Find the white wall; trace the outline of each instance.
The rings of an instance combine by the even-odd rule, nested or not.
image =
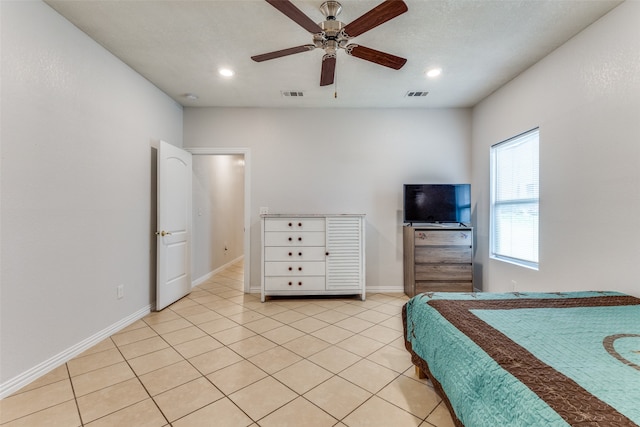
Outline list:
[[[483,272],[484,291],[511,291],[513,279],[518,283],[518,289],[544,291],[595,289],[617,290],[640,296],[640,284],[637,273],[640,260],[640,229],[636,224],[640,216],[640,2],[628,0],[474,108],[473,113],[473,200],[479,200],[476,219],[478,242],[477,264]],[[540,128],[540,270],[535,271],[488,259],[489,211],[489,146],[537,126]]]
[[[162,139],[182,145],[182,108],[43,3],[31,1],[1,1],[2,81],[1,168],[1,351],[0,384],[5,392],[17,377],[34,368],[47,369],[45,365],[75,345],[141,310],[148,310],[154,299],[152,261],[154,257],[151,233],[155,215],[152,194],[152,141]],[[116,299],[117,284],[125,284],[124,299]]]
[[[470,181],[470,111],[466,109],[450,110],[384,109],[297,109],[186,108],[184,118],[184,147],[248,147],[251,151],[251,207],[251,285],[254,290],[260,286],[259,207],[268,207],[271,213],[366,213],[367,288],[371,289],[402,291],[403,282],[402,263],[402,184],[409,182],[426,182],[441,183]]]
[[[193,242],[192,259],[192,277],[194,282],[198,283],[207,278],[218,269],[242,257],[244,249],[243,241],[244,231],[244,155],[193,155],[193,217],[192,238]]]

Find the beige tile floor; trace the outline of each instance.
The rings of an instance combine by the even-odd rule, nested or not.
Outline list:
[[[133,426],[160,426],[189,427],[206,426],[323,427],[394,426],[447,427],[453,424],[444,404],[428,382],[417,378],[402,339],[401,307],[408,298],[401,294],[368,294],[365,302],[357,298],[309,298],[291,299],[273,298],[262,304],[257,296],[242,293],[242,263],[237,263],[195,288],[191,294],[162,311],[150,314],[0,402],[0,425],[5,426]]]

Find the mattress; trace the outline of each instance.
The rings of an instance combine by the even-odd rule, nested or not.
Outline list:
[[[519,426],[638,426],[640,422],[640,299],[615,292],[570,292],[562,293],[424,293],[411,298],[403,308],[406,348],[411,353],[413,362],[427,375],[444,398],[458,426],[476,427]]]

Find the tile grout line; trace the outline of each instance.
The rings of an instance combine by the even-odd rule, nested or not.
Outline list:
[[[64,365],[67,373],[69,382],[72,390],[74,403],[78,414],[78,417],[80,421],[80,427],[84,427],[84,424],[80,410],[78,400],[73,382],[68,364],[68,362],[67,361]]]

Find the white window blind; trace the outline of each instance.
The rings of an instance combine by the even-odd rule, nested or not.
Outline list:
[[[537,128],[495,145],[491,149],[491,257],[537,269],[538,265],[539,188],[539,130]]]

